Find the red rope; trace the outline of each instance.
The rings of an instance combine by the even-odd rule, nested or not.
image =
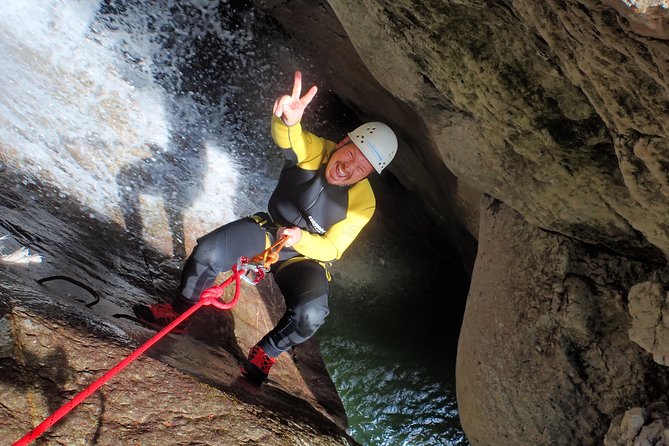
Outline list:
[[[198,302],[187,310],[148,341],[137,349],[89,386],[74,397],[22,438],[13,444],[13,446],[21,446],[28,445],[67,414],[128,365],[204,305],[213,305],[221,309],[228,309],[233,307],[239,298],[240,290],[240,276],[246,271],[237,269],[236,265],[232,267],[233,275],[220,285],[208,289],[203,292]],[[230,302],[224,303],[219,301],[223,289],[232,283],[235,280],[235,295]],[[216,292],[208,292],[216,287]]]

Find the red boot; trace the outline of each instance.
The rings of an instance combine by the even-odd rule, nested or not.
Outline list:
[[[152,328],[160,330],[168,325],[181,315],[175,311],[171,303],[160,303],[149,306],[143,305],[136,305],[133,307],[133,311],[139,320]],[[184,321],[172,330],[173,333],[181,333],[185,332],[189,325],[187,321]]]
[[[249,353],[248,358],[241,367],[241,374],[254,383],[259,385],[267,378],[272,365],[278,360],[275,358],[269,357],[262,348],[256,345],[257,346],[252,347]]]

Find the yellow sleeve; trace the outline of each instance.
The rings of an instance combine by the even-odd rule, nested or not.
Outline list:
[[[297,165],[302,168],[310,170],[315,170],[319,168],[326,153],[326,148],[335,144],[306,131],[303,130],[300,123],[290,126],[285,125],[281,120],[272,114],[271,129],[272,137],[277,145],[282,149],[291,149],[294,153],[297,159]]]
[[[363,180],[349,189],[349,205],[345,219],[335,224],[324,235],[313,234],[302,229],[302,239],[292,247],[306,257],[325,262],[340,259],[343,253],[358,235],[362,229],[371,219],[375,210],[375,198],[368,180]]]

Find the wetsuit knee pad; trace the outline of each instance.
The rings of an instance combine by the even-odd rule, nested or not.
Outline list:
[[[197,244],[183,267],[179,289],[180,295],[190,302],[196,302],[202,291],[213,284],[217,275],[221,272],[228,271],[238,260],[241,255],[249,257],[261,252],[265,249],[267,238],[265,231],[251,218],[245,218],[224,225],[198,239]]]
[[[295,331],[301,336],[305,338],[311,337],[323,324],[329,313],[329,309],[327,303],[327,296],[322,296],[322,297],[294,309],[296,326]]]
[[[317,262],[306,258],[286,260],[283,266],[279,265],[278,271],[274,273],[274,278],[282,293],[286,302],[286,311],[276,327],[258,343],[270,356],[275,357],[288,349],[309,339],[320,327],[329,313],[328,302],[328,291],[329,285],[325,269]]]
[[[285,299],[288,310],[292,313],[293,324],[296,333],[304,338],[310,338],[324,322],[329,313],[328,298],[329,285],[325,269],[316,261],[305,259],[290,264],[281,269],[279,273],[275,275],[275,279]]]

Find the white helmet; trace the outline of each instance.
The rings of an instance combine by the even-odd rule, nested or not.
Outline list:
[[[347,134],[379,174],[391,162],[397,151],[398,144],[396,136],[390,127],[383,123],[379,122],[368,122]]]

